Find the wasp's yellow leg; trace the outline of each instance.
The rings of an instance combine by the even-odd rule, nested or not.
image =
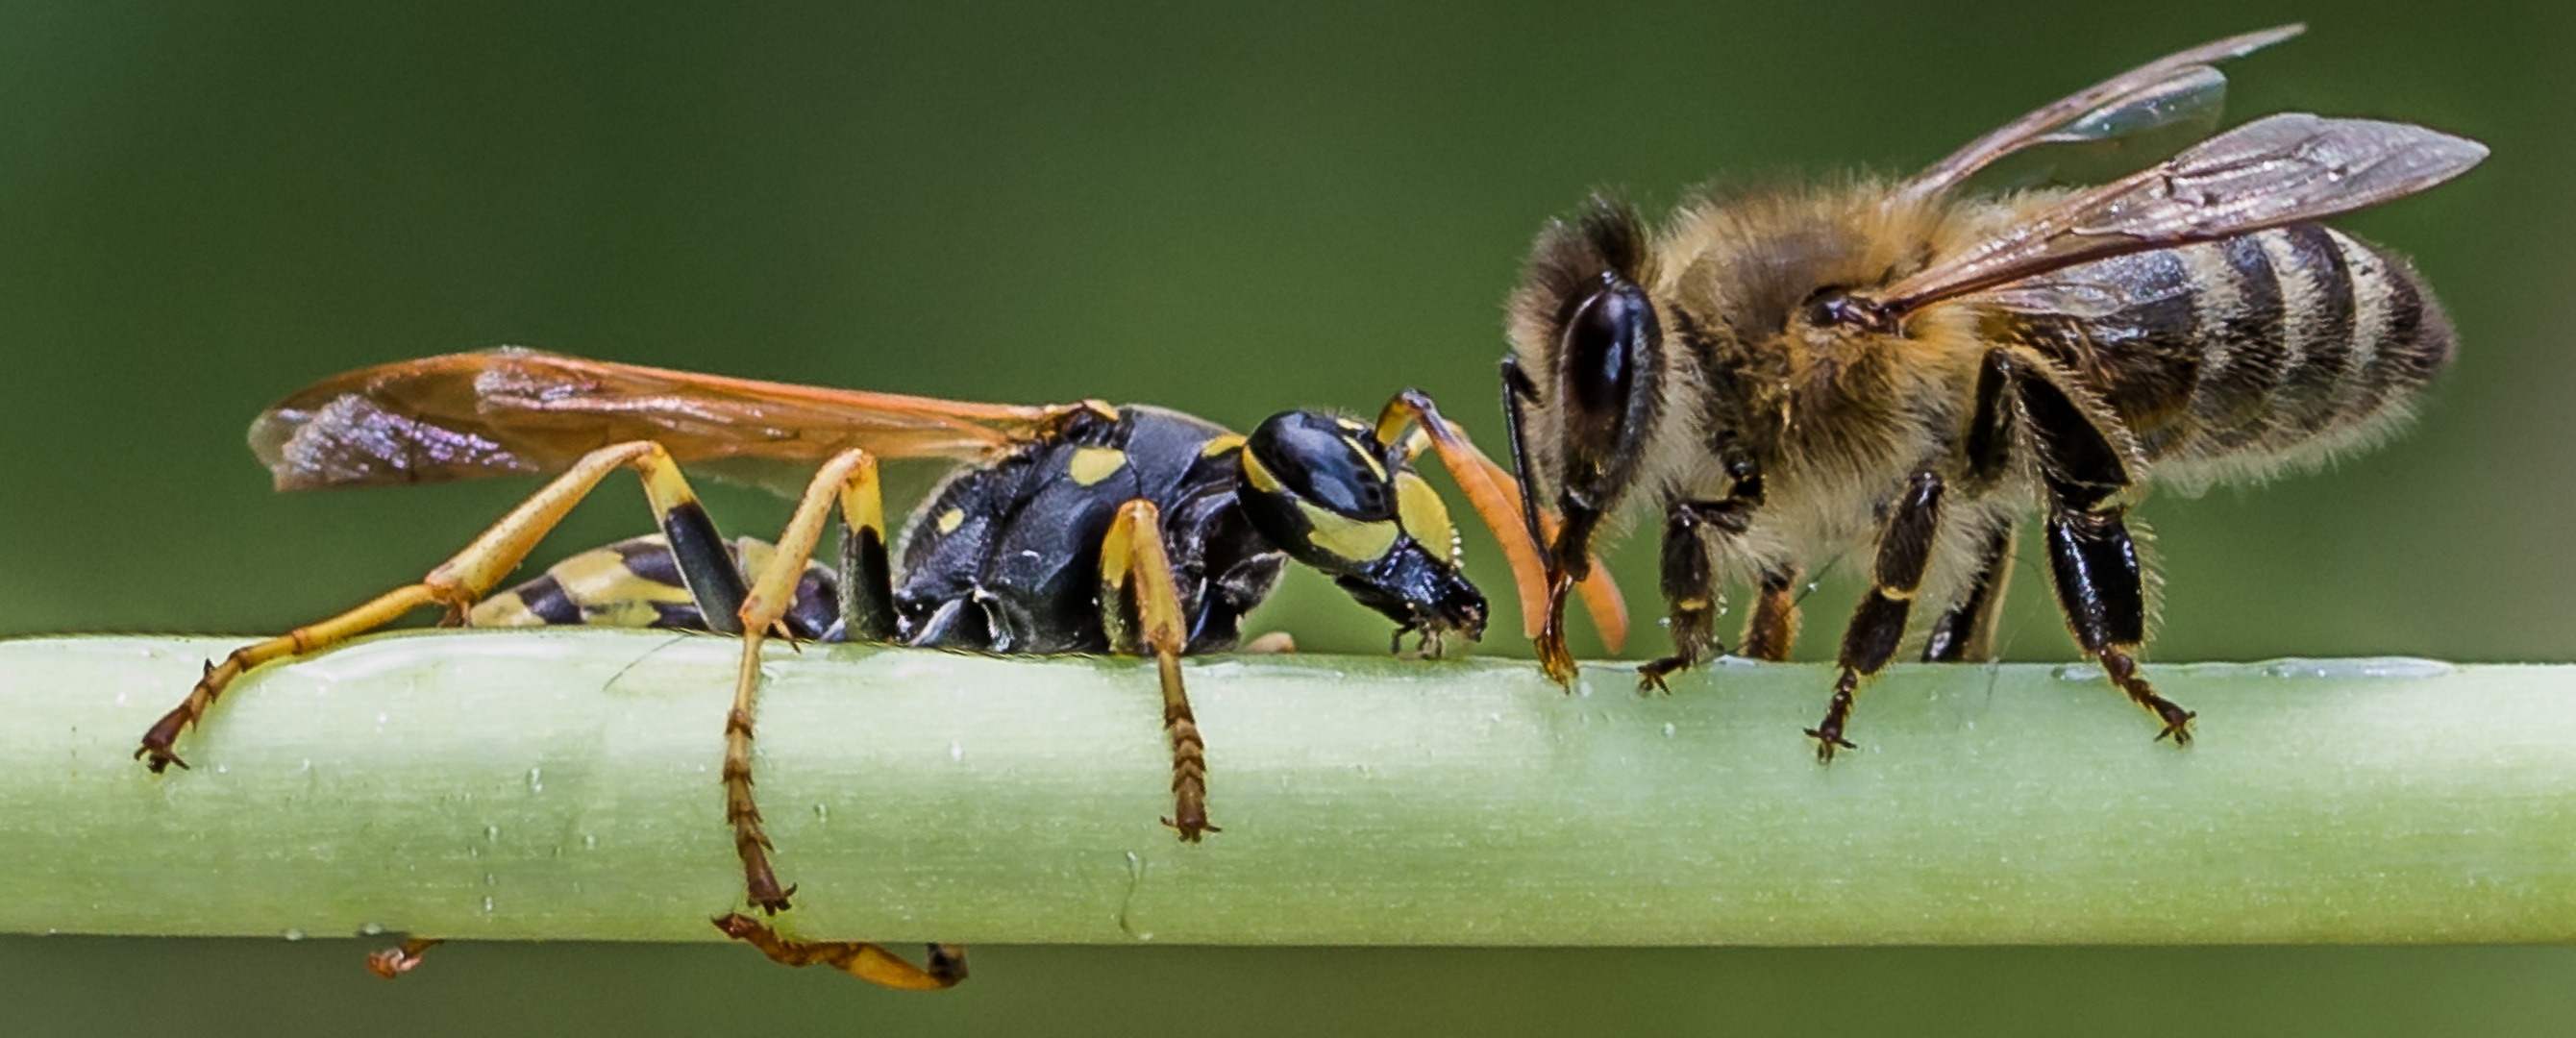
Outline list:
[[[1100,573],[1103,617],[1112,652],[1139,655],[1150,653],[1157,662],[1164,707],[1164,724],[1172,751],[1174,814],[1164,820],[1186,842],[1198,842],[1204,833],[1222,831],[1208,822],[1205,804],[1207,770],[1205,748],[1184,688],[1179,662],[1187,637],[1176,585],[1164,544],[1157,506],[1141,498],[1122,505],[1104,542]]]
[[[182,761],[173,750],[178,734],[201,720],[231,682],[261,663],[320,650],[392,622],[414,609],[433,604],[446,606],[450,622],[461,622],[470,607],[521,562],[534,545],[611,472],[623,467],[637,470],[692,591],[712,624],[732,622],[743,596],[743,585],[708,517],[668,453],[652,442],[637,441],[599,448],[584,457],[415,584],[396,589],[350,611],[234,651],[220,664],[211,663],[186,699],[147,731],[136,753],[157,773]]]
[[[877,944],[864,942],[804,941],[783,938],[755,918],[736,913],[714,919],[715,926],[729,936],[753,945],[774,962],[794,967],[823,964],[872,983],[903,990],[936,990],[952,987],[966,979],[968,971],[963,945],[929,943],[925,967],[916,967]]]
[[[836,501],[841,505],[845,522],[864,542],[872,535],[878,548],[879,582],[883,582],[883,511],[874,458],[855,448],[834,457],[813,477],[765,566],[750,586],[735,616],[744,638],[733,703],[726,722],[726,748],[722,771],[728,818],[745,871],[748,897],[752,904],[771,914],[787,908],[794,888],[782,888],[767,857],[772,848],[753,794],[752,745],[761,649],[764,639],[773,628],[784,630],[782,621],[795,602],[796,593],[822,529]],[[879,589],[877,600],[888,601],[891,592]]]
[[[1376,429],[1381,444],[1397,444],[1409,425],[1417,425],[1424,436],[1405,441],[1408,459],[1421,453],[1424,438],[1498,542],[1512,572],[1521,604],[1526,636],[1539,636],[1544,619],[1561,616],[1563,588],[1553,588],[1549,570],[1526,522],[1517,479],[1473,444],[1462,428],[1444,418],[1428,395],[1410,388],[1392,399],[1381,412]],[[1605,567],[1596,558],[1577,588],[1606,646],[1614,653],[1623,648],[1629,624],[1624,599]],[[1541,512],[1538,535],[1553,537],[1554,518]],[[1571,678],[1570,656],[1563,663],[1563,673]],[[1561,631],[1551,643],[1562,646]]]

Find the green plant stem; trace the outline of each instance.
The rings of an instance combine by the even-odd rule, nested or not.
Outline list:
[[[2385,661],[2149,667],[2165,693],[2200,712],[2197,743],[2178,750],[2100,679],[2053,666],[1900,666],[1863,695],[1852,733],[1862,747],[1820,767],[1800,729],[1819,718],[1832,675],[1822,666],[1721,663],[1675,681],[1671,696],[1638,696],[1629,666],[1590,664],[1576,694],[1559,692],[1525,662],[1233,656],[1192,661],[1185,672],[1211,752],[1211,816],[1225,831],[1183,846],[1162,825],[1169,772],[1150,662],[1000,659],[926,651],[782,645],[769,654],[760,710],[758,792],[798,907],[780,920],[804,936],[978,942],[1529,945],[2127,942],[2559,941],[2576,937],[2576,668]],[[218,935],[411,931],[455,938],[705,940],[742,892],[717,776],[737,643],[665,632],[420,632],[375,638],[250,676],[179,747],[194,769],[155,776],[130,757],[138,736],[232,640],[79,636],[0,644],[0,931]]]

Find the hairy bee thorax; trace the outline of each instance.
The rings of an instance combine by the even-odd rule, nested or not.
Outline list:
[[[1976,379],[1975,330],[1954,312],[1921,313],[1898,329],[1882,332],[1819,318],[1822,301],[1881,288],[1979,233],[1990,214],[1892,201],[1883,184],[1858,181],[1833,186],[1711,192],[1684,204],[1652,239],[1632,207],[1597,198],[1577,221],[1554,223],[1542,234],[1510,313],[1519,364],[1542,389],[1528,435],[1536,470],[1562,480],[1548,492],[1569,497],[1576,510],[1610,511],[1632,485],[1664,486],[1683,496],[1720,496],[1748,468],[1794,485],[1808,469],[1818,478],[1846,477],[1914,463],[1937,446],[1928,440],[1964,422],[1959,405]],[[1625,291],[1635,285],[1652,333],[1623,351],[1582,344],[1588,302]],[[1585,366],[1607,356],[1635,360],[1624,399],[1576,400]]]

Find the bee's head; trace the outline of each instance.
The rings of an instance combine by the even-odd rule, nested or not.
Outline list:
[[[1587,568],[1587,545],[1595,529],[1636,481],[1646,438],[1659,410],[1663,327],[1643,286],[1652,278],[1646,233],[1633,208],[1597,197],[1576,222],[1554,221],[1540,236],[1522,284],[1511,300],[1509,320],[1519,380],[1506,382],[1506,406],[1512,410],[1523,492],[1533,501],[1549,501],[1565,521],[1550,554],[1570,573],[1580,577]]]
[[[1487,616],[1485,597],[1457,570],[1457,537],[1440,498],[1398,452],[1379,443],[1368,424],[1310,411],[1291,411],[1267,418],[1247,439],[1241,456],[1244,478],[1238,500],[1257,531],[1291,557],[1328,574],[1352,597],[1411,631],[1481,638]]]

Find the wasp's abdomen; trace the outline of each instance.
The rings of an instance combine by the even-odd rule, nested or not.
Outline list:
[[[2415,390],[2449,364],[2455,349],[2454,333],[2421,277],[2401,260],[2338,231],[2314,224],[2301,224],[2208,243],[2145,252],[2072,268],[2050,280],[2099,288],[2094,296],[2122,301],[2102,315],[2029,314],[2016,321],[2027,338],[2073,368],[2137,435],[2148,460],[2188,467],[2192,462],[2257,461],[2326,449],[2364,438],[2399,415]]]

